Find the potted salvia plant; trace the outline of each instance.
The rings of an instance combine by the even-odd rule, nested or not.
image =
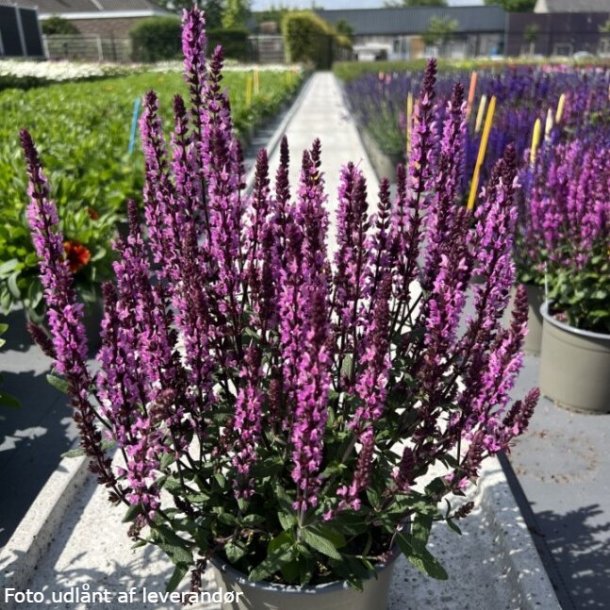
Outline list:
[[[252,194],[245,193],[240,150],[233,133],[228,99],[221,89],[222,50],[217,47],[206,67],[204,15],[194,8],[184,14],[183,45],[191,110],[176,96],[171,152],[166,149],[155,93],[146,94],[141,129],[145,154],[144,231],[134,202],[129,204],[129,235],[117,243],[116,280],[105,285],[102,342],[95,374],[86,368],[81,305],[76,301],[46,180],[31,137],[21,132],[30,177],[30,219],[49,311],[50,338],[40,326],[32,331],[53,359],[56,376],[62,376],[73,405],[83,447],[101,484],[107,486],[111,501],[127,506],[134,541],[159,546],[177,566],[168,586],[173,590],[190,570],[193,593],[180,593],[182,601],[197,601],[202,568],[211,561],[221,590],[232,592],[224,608],[383,608],[395,556],[401,552],[427,575],[446,579],[445,570],[426,548],[432,523],[445,520],[454,530],[473,505],[438,504],[460,495],[477,480],[481,460],[502,450],[526,428],[537,399],[537,389],[512,405],[508,395],[521,364],[527,305],[521,290],[509,328],[500,323],[515,276],[511,256],[514,222],[514,151],[499,161],[473,215],[455,197],[461,178],[464,119],[463,89],[456,85],[440,137],[432,122],[436,63],[428,64],[416,110],[410,166],[399,170],[398,193],[392,206],[387,180],[381,183],[377,214],[369,213],[365,178],[353,163],[342,168],[337,217],[337,251],[331,261],[327,249],[328,216],[319,142],[303,153],[298,190],[290,194],[288,148],[285,139],[273,185],[265,150],[259,152]],[[468,289],[473,291],[474,311],[460,331]],[[105,437],[117,444],[113,462]],[[430,172],[432,157],[438,157],[439,174]],[[484,279],[471,288],[473,273]]]
[[[610,257],[610,161],[607,140],[599,136],[578,138],[548,148],[534,171],[535,188],[531,190],[528,205],[531,211],[532,225],[539,252],[533,255],[544,261],[545,277],[548,291],[547,300],[541,310],[544,318],[540,375],[541,391],[562,406],[585,412],[602,413],[610,411]],[[532,252],[536,248],[532,239]]]
[[[546,246],[545,203],[545,195],[548,191],[547,178],[550,155],[545,153],[553,147],[547,147],[538,155],[537,164],[524,166],[519,173],[521,188],[517,195],[518,210],[514,249],[514,256],[517,283],[525,286],[528,299],[528,331],[524,343],[524,351],[533,355],[539,356],[541,351],[543,321],[541,309],[545,299],[545,284],[547,276],[548,250]],[[564,184],[565,189],[569,186]]]

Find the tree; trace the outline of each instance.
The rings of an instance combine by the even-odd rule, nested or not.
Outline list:
[[[528,55],[532,55],[535,54],[536,44],[540,28],[537,24],[531,23],[526,26],[523,31],[523,41],[528,44],[523,45],[521,52]]]
[[[175,12],[180,12],[184,9],[191,9],[194,5],[205,11],[206,29],[217,29],[222,27],[222,17],[224,9],[224,0],[157,0],[158,4],[167,10]]]
[[[250,11],[250,0],[227,0],[225,10],[223,14],[222,22],[223,28],[234,29],[245,28],[246,24],[246,20]]]
[[[454,19],[450,19],[446,17],[441,17],[433,16],[430,20],[427,29],[422,36],[423,39],[426,45],[433,46],[439,45],[441,48],[441,54],[443,54],[444,49],[452,34],[457,30],[458,22]]]
[[[224,0],[207,0],[202,4],[205,12],[206,25],[207,29],[218,29],[222,27],[224,7]]]
[[[447,0],[385,0],[384,5],[389,8],[408,7],[416,7],[420,6],[435,7],[442,7],[447,6]]]
[[[78,35],[81,33],[74,24],[66,19],[56,15],[55,15],[42,22],[42,32],[46,35]]]
[[[536,0],[485,0],[485,4],[490,5],[497,5],[502,7],[505,11],[510,12],[532,12],[536,3]]]
[[[335,25],[335,29],[337,33],[343,35],[352,42],[354,35],[354,31],[352,26],[345,20],[341,19]]]

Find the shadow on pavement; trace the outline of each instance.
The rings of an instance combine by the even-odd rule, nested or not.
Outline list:
[[[0,408],[0,513],[0,547],[4,546],[50,476],[57,467],[62,453],[71,448],[75,436],[71,409],[67,404],[66,397],[48,384],[45,373],[37,374],[31,371],[17,373],[3,372],[3,390],[17,398],[21,404],[19,409]]]

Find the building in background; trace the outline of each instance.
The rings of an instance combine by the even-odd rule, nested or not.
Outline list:
[[[68,59],[72,60],[125,62],[131,60],[131,45],[128,32],[142,19],[157,16],[164,16],[169,14],[150,0],[18,0],[21,5],[37,9],[41,24],[54,17],[58,17],[70,23],[76,30],[75,34],[52,35],[43,37],[45,55],[50,59]]]
[[[35,8],[21,5],[4,3],[0,0],[0,58],[30,57],[35,58],[44,57],[44,53],[38,15]]]
[[[330,10],[316,10],[321,17],[335,26],[342,22],[350,26],[353,33],[354,50],[359,59],[408,59],[432,55],[460,58],[472,56],[490,56],[502,54],[505,39],[506,13],[500,6],[478,6],[474,7],[430,7]]]
[[[508,13],[506,43],[506,53],[511,56],[526,55],[558,56],[589,55],[610,56],[610,7],[604,12],[588,12],[584,13],[568,12],[530,13]],[[548,5],[552,0],[544,0]]]
[[[20,5],[37,8],[40,20],[43,22],[53,16],[58,16],[69,21],[84,35],[96,35],[102,37],[127,38],[129,32],[141,19],[158,15],[165,15],[169,14],[150,0],[19,0]]]
[[[610,0],[537,0],[534,9],[534,13],[540,13],[544,14],[555,13],[606,13],[610,11]]]

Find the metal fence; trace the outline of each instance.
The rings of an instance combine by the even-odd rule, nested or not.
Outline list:
[[[67,60],[127,63],[133,60],[131,40],[126,37],[119,38],[90,34],[84,35],[49,35],[42,37],[46,56],[53,60]],[[279,35],[253,35],[248,38],[245,56],[241,57],[240,61],[263,64],[282,64],[286,62],[285,49],[283,38]],[[328,46],[328,56],[331,61],[351,58],[351,51],[338,47],[330,37],[320,40],[320,45]]]
[[[42,37],[47,57],[54,60],[63,59],[81,61],[103,61],[124,63],[131,61],[131,41],[127,38],[102,37],[98,35],[51,35]]]

